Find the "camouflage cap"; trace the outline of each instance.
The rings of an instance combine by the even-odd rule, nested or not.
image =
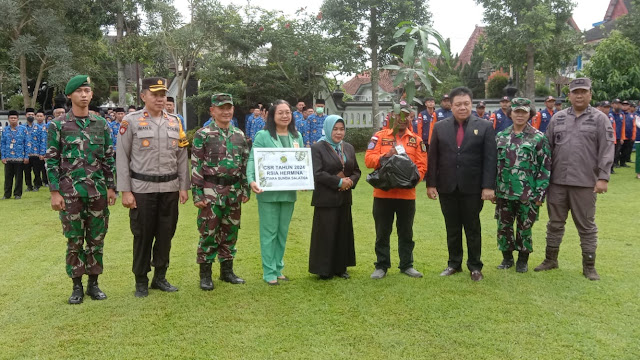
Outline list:
[[[229,104],[233,105],[233,99],[231,94],[225,93],[217,93],[212,96],[211,101],[211,105],[214,106],[221,106],[225,104]]]
[[[84,87],[85,86],[91,87],[90,83],[91,85],[90,79],[88,75],[79,75],[72,77],[67,84],[65,88],[65,95],[69,95],[74,92],[74,91],[80,87]]]
[[[511,101],[511,105],[512,111],[521,110],[523,110],[529,113],[531,109],[530,104],[531,106],[531,100],[527,98],[515,98]]]

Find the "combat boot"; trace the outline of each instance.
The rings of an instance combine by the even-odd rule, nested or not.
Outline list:
[[[202,290],[209,291],[214,289],[214,285],[212,279],[212,264],[210,263],[201,263],[200,266],[200,287]]]
[[[518,259],[516,263],[516,272],[521,273],[526,273],[528,270],[528,262],[529,254],[530,253],[521,251],[520,253],[519,251]]]
[[[135,297],[141,298],[149,296],[148,295],[148,279],[146,275],[136,275],[136,282],[135,289],[136,289],[135,293]]]
[[[98,287],[98,275],[89,275],[88,286],[86,293],[86,295],[90,296],[93,300],[103,300],[107,298],[106,294]]]
[[[234,284],[244,284],[245,280],[241,278],[234,274],[233,269],[233,260],[228,260],[220,262],[220,275],[219,279],[225,282],[228,282]]]
[[[73,284],[73,288],[72,293],[68,300],[69,305],[70,304],[81,304],[83,301],[84,296],[84,292],[82,282],[82,277],[78,277],[76,278],[72,278]]]
[[[546,251],[545,260],[538,266],[534,270],[535,272],[550,270],[558,268],[558,261],[557,261],[559,249],[560,248],[547,246]]]
[[[497,269],[508,269],[514,266],[514,260],[512,251],[502,251],[503,256],[503,260],[501,264],[497,266]]]
[[[165,292],[173,292],[178,291],[178,288],[172,285],[167,281],[166,277],[167,267],[156,267],[155,269],[154,276],[151,282],[151,289],[158,289]]]
[[[595,268],[595,264],[596,254],[594,253],[582,253],[583,259],[582,261],[583,265],[583,275],[590,280],[601,280]]]

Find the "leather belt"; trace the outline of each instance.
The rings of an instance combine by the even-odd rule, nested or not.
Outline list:
[[[132,178],[143,181],[158,183],[168,182],[174,180],[178,178],[178,174],[177,173],[173,174],[163,175],[149,175],[137,173],[133,171],[130,172]]]
[[[235,184],[239,182],[241,178],[237,177],[225,178],[219,176],[211,175],[205,175],[204,178],[205,181],[218,185],[226,186],[230,186]]]

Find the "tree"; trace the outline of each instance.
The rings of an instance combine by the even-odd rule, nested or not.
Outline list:
[[[411,21],[419,25],[426,25],[430,23],[430,14],[425,1],[421,0],[324,0],[321,9],[321,15],[326,21],[326,26],[331,36],[338,36],[350,39],[356,47],[360,46],[365,47],[369,50],[368,59],[371,64],[372,108],[373,127],[380,127],[378,97],[379,68],[390,62],[392,52],[388,49],[396,42],[393,38],[396,26],[403,21]]]
[[[449,45],[435,29],[428,25],[424,25],[418,26],[408,21],[398,24],[399,28],[393,36],[397,39],[408,35],[408,40],[396,43],[392,47],[403,46],[403,54],[399,65],[387,65],[382,68],[396,71],[394,82],[394,87],[402,85],[406,94],[406,98],[409,103],[415,102],[422,103],[415,96],[417,90],[416,83],[420,84],[428,94],[432,94],[432,87],[430,77],[439,82],[433,71],[436,67],[430,62],[429,57],[431,53],[429,46],[434,45],[438,46],[441,52],[442,66],[451,68],[449,52]],[[432,38],[436,42],[431,42]]]
[[[487,54],[497,66],[503,66],[514,65],[520,67],[523,63],[526,68],[525,97],[533,98],[535,91],[535,72],[536,57],[553,48],[554,39],[566,30],[566,24],[570,17],[575,4],[570,0],[475,0],[484,7],[484,21],[488,24],[486,28],[487,46]],[[555,53],[552,58],[565,59],[564,54],[568,57],[578,54],[573,52],[575,48],[571,46],[565,46],[560,54]],[[549,60],[548,68],[552,68],[560,63]],[[564,36],[569,41],[575,41],[576,37]]]
[[[474,47],[469,64],[463,64],[460,74],[460,77],[465,86],[471,89],[475,98],[485,98],[485,84],[484,79],[480,78],[478,74],[483,69],[483,65],[485,65],[486,59],[484,54],[485,50],[485,44],[484,37],[481,37]]]
[[[47,0],[1,0],[0,5],[4,12],[0,19],[0,37],[8,39],[9,45],[8,55],[18,70],[24,107],[34,107],[44,78],[51,70],[61,78],[66,77],[73,72],[69,66],[72,56],[64,40],[65,22],[59,6],[56,2]],[[29,83],[35,77],[35,82]]]
[[[607,100],[615,98],[630,99],[636,99],[640,97],[640,64],[637,59],[640,58],[640,49],[627,38],[623,36],[621,32],[614,30],[609,37],[598,44],[596,51],[585,68],[585,73],[592,81],[592,87],[595,100]]]
[[[640,47],[640,22],[637,21],[640,17],[640,0],[631,0],[631,6],[629,9],[629,13],[617,19],[616,20],[616,29],[622,32],[623,35],[636,45]]]

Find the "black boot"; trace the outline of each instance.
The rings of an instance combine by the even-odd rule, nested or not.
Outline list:
[[[587,279],[592,280],[600,280],[600,277],[595,268],[595,262],[596,256],[595,252],[593,253],[583,253],[583,274]]]
[[[165,292],[173,292],[178,291],[178,288],[172,285],[167,281],[166,277],[167,267],[156,267],[155,269],[154,276],[151,283],[151,289],[158,289]]]
[[[547,244],[545,258],[541,264],[533,270],[537,272],[555,269],[559,267],[558,260],[559,247],[551,247]]]
[[[214,289],[214,285],[212,279],[212,264],[210,263],[201,263],[200,266],[200,287],[202,290],[209,291]]]
[[[528,270],[528,263],[529,253],[527,252],[521,251],[520,253],[519,251],[518,259],[516,263],[516,272],[521,273],[526,273]]]
[[[89,275],[88,286],[86,293],[89,296],[94,300],[103,300],[107,298],[106,294],[98,287],[98,275]]]
[[[503,260],[501,264],[497,266],[497,269],[508,269],[514,266],[514,260],[513,256],[512,251],[502,251],[503,256]]]
[[[148,295],[148,279],[146,275],[136,275],[136,282],[135,289],[136,289],[135,293],[135,297],[141,298],[149,296]]]
[[[77,278],[72,278],[73,284],[73,288],[72,293],[68,300],[69,305],[70,304],[81,304],[83,301],[84,296],[84,292],[82,282],[82,277],[75,277]]]
[[[234,284],[244,284],[245,280],[241,278],[234,274],[233,269],[233,260],[228,260],[220,262],[220,280]]]

